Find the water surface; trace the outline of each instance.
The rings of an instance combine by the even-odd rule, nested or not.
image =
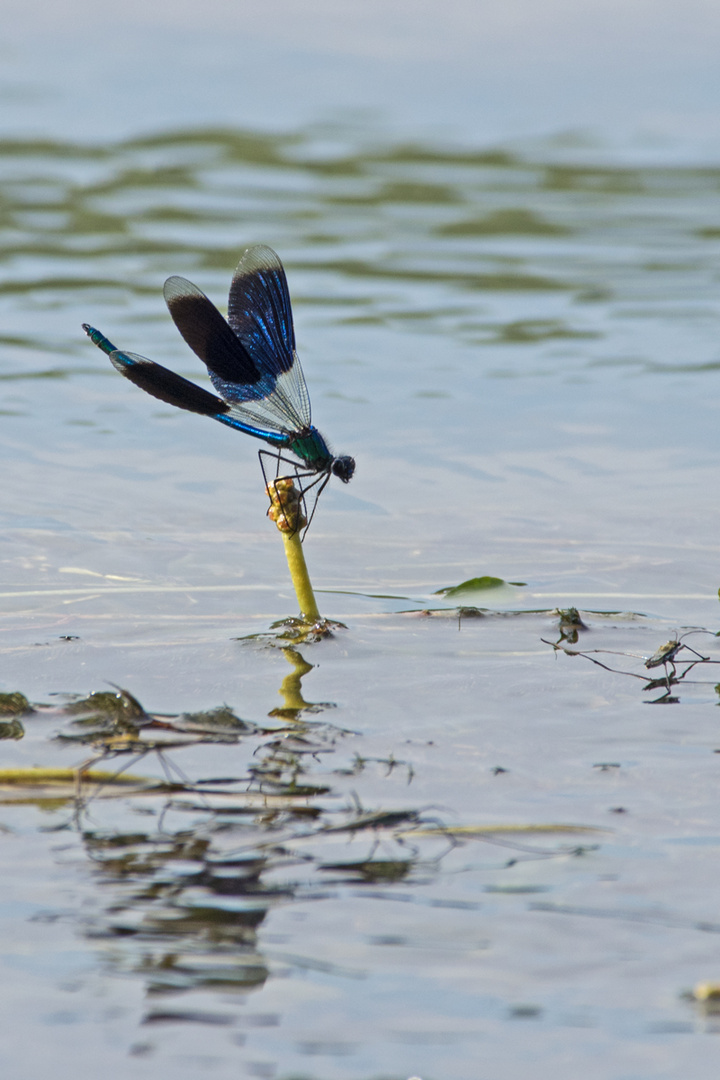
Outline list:
[[[175,783],[173,790],[48,788],[2,787],[6,890],[1,910],[8,1076],[176,1076],[513,1080],[530,1066],[539,1077],[714,1076],[714,1017],[684,995],[699,983],[720,981],[717,906],[717,648],[712,634],[682,637],[706,659],[675,686],[643,659],[690,627],[717,630],[720,166],[678,144],[549,134],[501,139],[470,130],[454,142],[408,122],[329,116],[303,98],[309,118],[276,111],[273,123],[164,98],[162,123],[130,112],[102,93],[79,114],[66,107],[87,75],[73,68],[55,106],[21,99],[0,140],[0,386],[2,683],[37,707],[4,716],[3,767],[67,768],[85,763]],[[267,631],[297,608],[265,503],[254,441],[151,399],[120,378],[79,328],[87,320],[121,346],[206,382],[164,309],[161,284],[169,274],[186,274],[222,307],[240,251],[254,241],[272,244],[286,264],[314,420],[338,452],[357,457],[356,477],[326,490],[305,547],[323,613],[345,624],[332,638],[288,652]],[[148,712],[82,727],[72,702],[119,685]],[[436,591],[483,574],[517,584],[457,600]],[[588,629],[573,635],[554,610],[578,607]],[[555,640],[607,664],[552,651]],[[60,78],[50,64],[36,88]]]

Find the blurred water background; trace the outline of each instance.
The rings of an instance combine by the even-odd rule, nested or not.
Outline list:
[[[20,793],[1,775],[3,1073],[17,1080],[56,1077],[266,1077],[276,1080],[513,1080],[520,1076],[614,1080],[715,1076],[715,1019],[686,993],[719,977],[716,645],[711,634],[683,639],[709,657],[672,693],[553,652],[560,609],[579,608],[589,629],[573,647],[627,653],[595,657],[649,677],[642,660],[690,627],[717,630],[720,376],[720,10],[706,2],[413,2],[124,3],[6,1],[0,57],[0,560],[2,691],[23,693],[36,712],[5,704],[3,768],[75,766],[108,748],[94,727],[78,744],[69,703],[122,686],[150,712],[176,716],[228,705],[237,719],[222,736],[207,717],[159,757],[148,753],[132,771],[187,784],[181,792],[76,801],[72,788]],[[156,402],[120,378],[80,329],[87,320],[116,342],[204,383],[202,368],[180,339],[161,298],[166,276],[185,274],[223,308],[234,266],[247,243],[275,247],[288,270],[299,347],[318,425],[338,452],[356,456],[356,478],[326,489],[305,547],[323,613],[347,625],[331,639],[288,652],[261,635],[296,608],[279,541],[267,519],[254,440]],[[487,611],[473,618],[436,591],[483,574],[515,583],[461,601]]]

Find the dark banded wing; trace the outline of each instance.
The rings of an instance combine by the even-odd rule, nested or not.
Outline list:
[[[109,358],[117,370],[136,385],[159,400],[182,409],[207,416],[216,417],[227,414],[231,408],[227,402],[168,369],[152,361],[137,354],[116,350],[108,354]]]
[[[184,277],[174,276],[165,281],[164,296],[172,318],[187,344],[206,365],[212,378],[219,380],[224,384],[246,387],[248,399],[262,399],[273,388],[260,364],[256,363],[222,315],[204,293]]]
[[[228,323],[207,297],[192,283],[181,277],[170,277],[165,284],[165,298],[172,317],[186,342],[207,366],[215,389],[232,407],[233,415],[254,425],[273,426],[287,435],[306,429],[311,423],[310,404],[303,373],[295,351],[291,306],[284,270],[278,257],[270,248],[259,245],[247,249],[241,259],[231,284]]]

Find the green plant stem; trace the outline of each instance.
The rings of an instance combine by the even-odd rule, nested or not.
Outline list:
[[[314,622],[321,618],[309,576],[299,530],[291,534],[281,531],[285,547],[285,552],[302,617],[306,620]]]

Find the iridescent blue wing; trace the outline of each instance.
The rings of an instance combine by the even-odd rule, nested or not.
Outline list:
[[[186,342],[207,366],[215,389],[230,404],[232,415],[255,426],[271,426],[289,435],[310,425],[310,405],[304,378],[294,347],[291,306],[284,271],[277,255],[268,248],[257,245],[244,253],[232,282],[230,294],[230,326],[202,291],[184,278],[172,277],[167,280],[164,291],[170,314]]]
[[[295,348],[295,339],[291,303],[284,268],[278,255],[267,245],[254,245],[245,250],[238,264],[230,286],[228,309],[228,321],[249,354],[264,370],[273,373],[284,395],[292,398],[295,409],[306,427],[311,423],[310,403],[303,373]]]
[[[277,374],[291,369],[295,360],[295,341],[291,305],[285,272],[279,257],[272,249],[264,245],[255,245],[245,250],[237,267],[230,286],[228,310],[228,322],[247,350],[264,368]]]

